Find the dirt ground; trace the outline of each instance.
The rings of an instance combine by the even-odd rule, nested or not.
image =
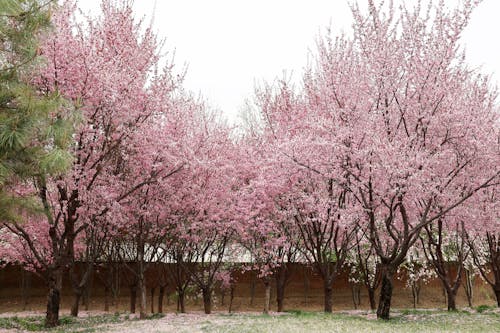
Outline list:
[[[498,309],[489,308],[484,312],[479,312],[473,309],[450,313],[436,309],[428,310],[392,311],[390,321],[379,321],[373,312],[364,310],[337,311],[332,314],[326,314],[319,312],[307,312],[299,311],[284,313],[272,313],[265,315],[255,312],[241,312],[233,314],[218,312],[208,315],[198,312],[192,312],[188,314],[179,314],[171,313],[146,320],[137,320],[137,316],[126,314],[104,314],[98,311],[87,312],[83,310],[78,319],[65,320],[55,331],[60,333],[73,332],[98,332],[143,333],[147,332],[180,333],[208,332],[229,333],[284,332],[288,333],[321,332],[412,332],[416,333],[427,332],[472,332],[483,333],[500,331],[500,313]],[[30,312],[16,313],[0,314],[0,333],[16,333],[32,331],[43,331],[42,323],[43,319],[40,313]]]

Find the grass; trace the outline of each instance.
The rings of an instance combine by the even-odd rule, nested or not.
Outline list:
[[[24,317],[17,317],[17,316],[5,318],[0,318],[0,329],[13,329],[31,332],[47,331],[56,333],[77,332],[86,332],[84,333],[96,332],[96,328],[101,325],[108,324],[113,324],[125,321],[125,319],[116,314],[114,315],[99,315],[88,317],[76,318],[68,316],[63,316],[59,318],[60,326],[50,329],[46,329],[44,326],[44,316]]]
[[[444,311],[421,311],[417,310],[394,312],[391,321],[381,321],[367,318],[366,316],[342,314],[338,313],[331,314],[296,311],[291,310],[286,315],[274,316],[259,316],[237,315],[230,320],[225,320],[203,326],[203,332],[239,333],[262,332],[285,332],[289,333],[302,332],[423,332],[500,332],[500,315],[493,313],[474,313],[464,316],[462,312],[449,313]]]
[[[197,314],[178,315],[170,314],[162,321],[163,315],[154,315],[145,320],[129,319],[127,314],[101,315],[79,318],[61,317],[61,326],[48,331],[61,333],[72,332],[104,332],[109,328],[118,328],[122,331],[144,333],[154,329],[155,332],[209,332],[231,333],[282,332],[290,333],[311,332],[411,332],[419,333],[426,332],[500,332],[500,313],[491,311],[489,307],[482,312],[467,312],[466,316],[464,311],[452,312],[429,310],[406,310],[394,311],[390,321],[381,321],[374,319],[375,315],[371,312],[361,312],[360,314],[308,312],[297,310],[291,310],[285,313],[277,315],[250,314],[246,313],[201,315]],[[25,331],[44,331],[42,315],[38,317],[20,317],[0,318],[0,329],[15,329]]]

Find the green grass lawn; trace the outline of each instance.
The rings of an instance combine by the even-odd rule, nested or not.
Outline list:
[[[340,313],[328,314],[312,312],[291,311],[284,314],[266,315],[252,313],[230,314],[216,313],[208,316],[199,313],[187,314],[168,314],[164,317],[156,315],[149,320],[129,319],[128,314],[102,315],[80,318],[62,317],[61,326],[49,332],[133,332],[141,333],[158,332],[192,333],[197,332],[243,333],[268,332],[283,332],[287,333],[304,332],[462,332],[500,332],[500,313],[491,309],[481,309],[481,312],[474,312],[461,311],[449,313],[444,311],[428,310],[410,310],[394,311],[390,321],[381,321],[374,319],[374,314],[370,312],[363,312],[355,314]],[[43,316],[38,317],[18,317],[0,318],[0,330],[9,328],[12,332],[27,331],[44,331],[43,324]]]
[[[265,332],[284,332],[288,333],[303,332],[430,332],[500,332],[500,315],[493,313],[478,313],[458,312],[454,313],[430,311],[405,311],[393,314],[393,318],[388,321],[379,321],[365,316],[341,314],[307,313],[297,312],[282,316],[258,316],[254,317],[235,315],[229,321],[212,323],[208,320],[202,331],[207,332],[232,332],[236,333]]]

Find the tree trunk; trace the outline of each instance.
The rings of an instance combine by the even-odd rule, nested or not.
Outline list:
[[[230,313],[232,313],[232,309],[234,297],[234,293],[235,289],[234,285],[232,285],[230,291],[230,301],[228,311]]]
[[[495,285],[494,290],[497,302],[497,307],[499,307],[500,309],[500,284],[496,284],[498,285]]]
[[[325,279],[324,284],[324,312],[327,313],[332,313],[333,309],[333,289],[331,281],[329,279]]]
[[[140,314],[139,315],[140,319],[146,319],[147,317],[147,294],[144,276],[143,272],[140,272],[139,285],[139,292],[140,300],[139,305],[140,309],[139,310]]]
[[[85,311],[89,311],[90,305],[91,294],[93,287],[94,274],[94,270],[92,266],[90,269],[90,273],[88,273],[88,275],[84,288],[83,294],[85,307]]]
[[[276,292],[277,308],[277,312],[283,312],[284,308],[285,286],[286,288],[286,271],[280,267],[278,272],[278,276],[276,278]]]
[[[62,284],[62,272],[59,270],[55,270],[49,273],[48,282],[49,290],[47,298],[47,307],[45,323],[45,327],[50,328],[59,325],[59,318],[60,296]]]
[[[152,287],[151,290],[151,313],[154,314],[154,299],[155,291],[155,287]]]
[[[104,310],[105,312],[109,312],[109,289],[108,285],[105,285],[104,288]]]
[[[415,310],[418,303],[419,305],[419,299],[421,287],[421,285],[419,281],[414,281],[411,286],[412,290],[413,302],[413,307]]]
[[[206,288],[202,289],[203,302],[204,306],[204,310],[205,314],[210,314],[211,312],[211,292],[210,288]]]
[[[465,275],[466,279],[465,280],[464,287],[467,299],[468,305],[468,306],[472,308],[473,304],[473,293],[474,279],[474,275],[472,271],[468,269],[465,270]]]
[[[375,290],[372,288],[368,288],[368,293],[370,306],[371,310],[376,310],[377,306],[376,308],[375,294]]]
[[[164,286],[160,286],[159,290],[158,301],[158,313],[163,313],[163,300],[164,296],[165,288]]]
[[[251,272],[252,276],[251,284],[250,295],[250,306],[252,306],[254,305],[255,291],[256,284],[255,277],[255,272],[253,271]]]
[[[390,268],[386,268],[382,275],[381,287],[380,294],[379,302],[377,310],[377,318],[387,320],[389,319],[391,303],[393,288],[393,280],[394,274]]]
[[[29,301],[31,282],[31,273],[25,270],[24,267],[20,267],[21,271],[21,292],[22,298],[23,310],[26,310]]]
[[[221,291],[221,304],[219,304],[223,307],[225,305],[225,301],[226,291],[227,290],[223,289]]]
[[[452,289],[450,288],[446,288],[447,298],[447,303],[448,311],[455,311],[457,310],[456,305],[456,298],[457,290]]]
[[[308,300],[310,283],[308,275],[308,271],[305,266],[304,268],[303,266],[304,284],[304,303],[307,307],[308,303]]]
[[[178,290],[178,309],[180,312],[181,313],[186,313],[185,304],[185,294],[183,290]]]
[[[351,286],[351,292],[354,309],[357,310],[360,305],[361,301],[361,297],[360,294],[361,292],[360,285],[356,283],[353,283]]]
[[[270,310],[270,306],[271,290],[271,286],[270,282],[266,279],[265,283],[264,281],[265,288],[265,292],[264,307],[264,314],[269,314]]]
[[[80,290],[75,290],[74,292],[74,296],[73,303],[71,309],[71,316],[76,317],[78,317],[79,310],[79,306],[82,295],[82,291]]]
[[[137,286],[138,285],[134,284],[130,286],[130,311],[131,313],[135,313],[136,312],[136,308],[137,290]]]

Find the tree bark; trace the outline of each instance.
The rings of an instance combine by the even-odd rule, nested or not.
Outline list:
[[[464,287],[467,299],[468,304],[469,308],[473,306],[473,294],[474,280],[474,276],[470,269],[466,269],[465,272],[465,282]]]
[[[25,270],[24,267],[20,267],[21,271],[21,290],[22,298],[23,310],[26,310],[29,300],[31,284],[31,273]]]
[[[130,286],[130,311],[131,313],[135,313],[136,312],[136,308],[137,290],[137,286],[138,285],[134,284]]]
[[[283,312],[284,308],[284,301],[286,284],[287,276],[286,268],[283,268],[279,267],[278,270],[276,280],[276,292],[277,308],[277,312]]]
[[[357,310],[360,305],[361,301],[361,295],[360,297],[361,292],[360,285],[355,283],[351,285],[351,292],[354,309]]]
[[[74,296],[73,303],[71,309],[71,316],[76,317],[78,317],[80,300],[81,300],[82,294],[81,290],[79,290],[74,292]]]
[[[151,313],[154,314],[154,299],[155,291],[155,287],[152,287],[151,290]]]
[[[456,298],[457,290],[448,288],[446,288],[447,298],[447,303],[448,311],[455,311],[457,310],[456,305]]]
[[[163,313],[163,303],[165,288],[164,286],[160,286],[159,290],[158,301],[158,313]]]
[[[333,309],[333,289],[331,281],[328,280],[330,279],[325,279],[324,284],[324,312],[327,313],[332,313]]]
[[[212,303],[211,298],[211,292],[210,288],[205,288],[203,289],[202,290],[203,302],[204,306],[204,310],[205,314],[210,314],[211,312],[211,307]]]
[[[45,323],[45,328],[50,328],[59,325],[59,318],[60,298],[62,283],[62,272],[59,270],[53,270],[55,271],[49,272],[48,281],[49,290],[47,298],[47,307]]]
[[[252,306],[254,305],[255,291],[256,284],[255,277],[255,272],[253,271],[251,271],[252,276],[250,292],[250,306]]]
[[[234,297],[234,293],[235,289],[234,285],[232,285],[230,291],[230,301],[228,311],[230,313],[234,312],[232,310],[232,309]]]
[[[140,298],[139,305],[139,315],[140,319],[146,319],[147,317],[147,303],[146,288],[144,276],[143,272],[140,272],[139,280],[138,285],[139,283],[139,294]]]
[[[368,288],[368,294],[370,306],[371,310],[376,310],[377,306],[376,308],[375,294],[375,290],[372,288]]]
[[[183,290],[178,290],[178,309],[180,312],[181,313],[186,313],[185,304],[185,294]]]
[[[419,299],[421,287],[420,282],[416,281],[414,281],[411,286],[413,299],[413,307],[415,310],[418,303],[419,305]]]
[[[266,279],[266,281],[264,281],[265,289],[264,309],[264,314],[269,314],[270,310],[270,306],[271,290],[271,286],[270,282]]]
[[[93,287],[94,274],[94,270],[91,266],[90,271],[90,272],[87,277],[83,292],[84,301],[85,307],[85,311],[89,311],[91,294]]]
[[[391,302],[393,290],[393,283],[394,273],[390,268],[386,268],[382,275],[381,288],[380,293],[379,304],[377,310],[377,318],[387,320],[389,319]]]
[[[497,307],[499,307],[500,309],[500,284],[496,285],[495,284],[494,290],[497,302]]]
[[[308,275],[308,270],[305,268],[307,267],[303,267],[304,285],[304,302],[307,307],[308,303],[308,300],[310,283]]]
[[[105,285],[104,288],[104,310],[105,312],[109,312],[109,289],[108,285]]]

